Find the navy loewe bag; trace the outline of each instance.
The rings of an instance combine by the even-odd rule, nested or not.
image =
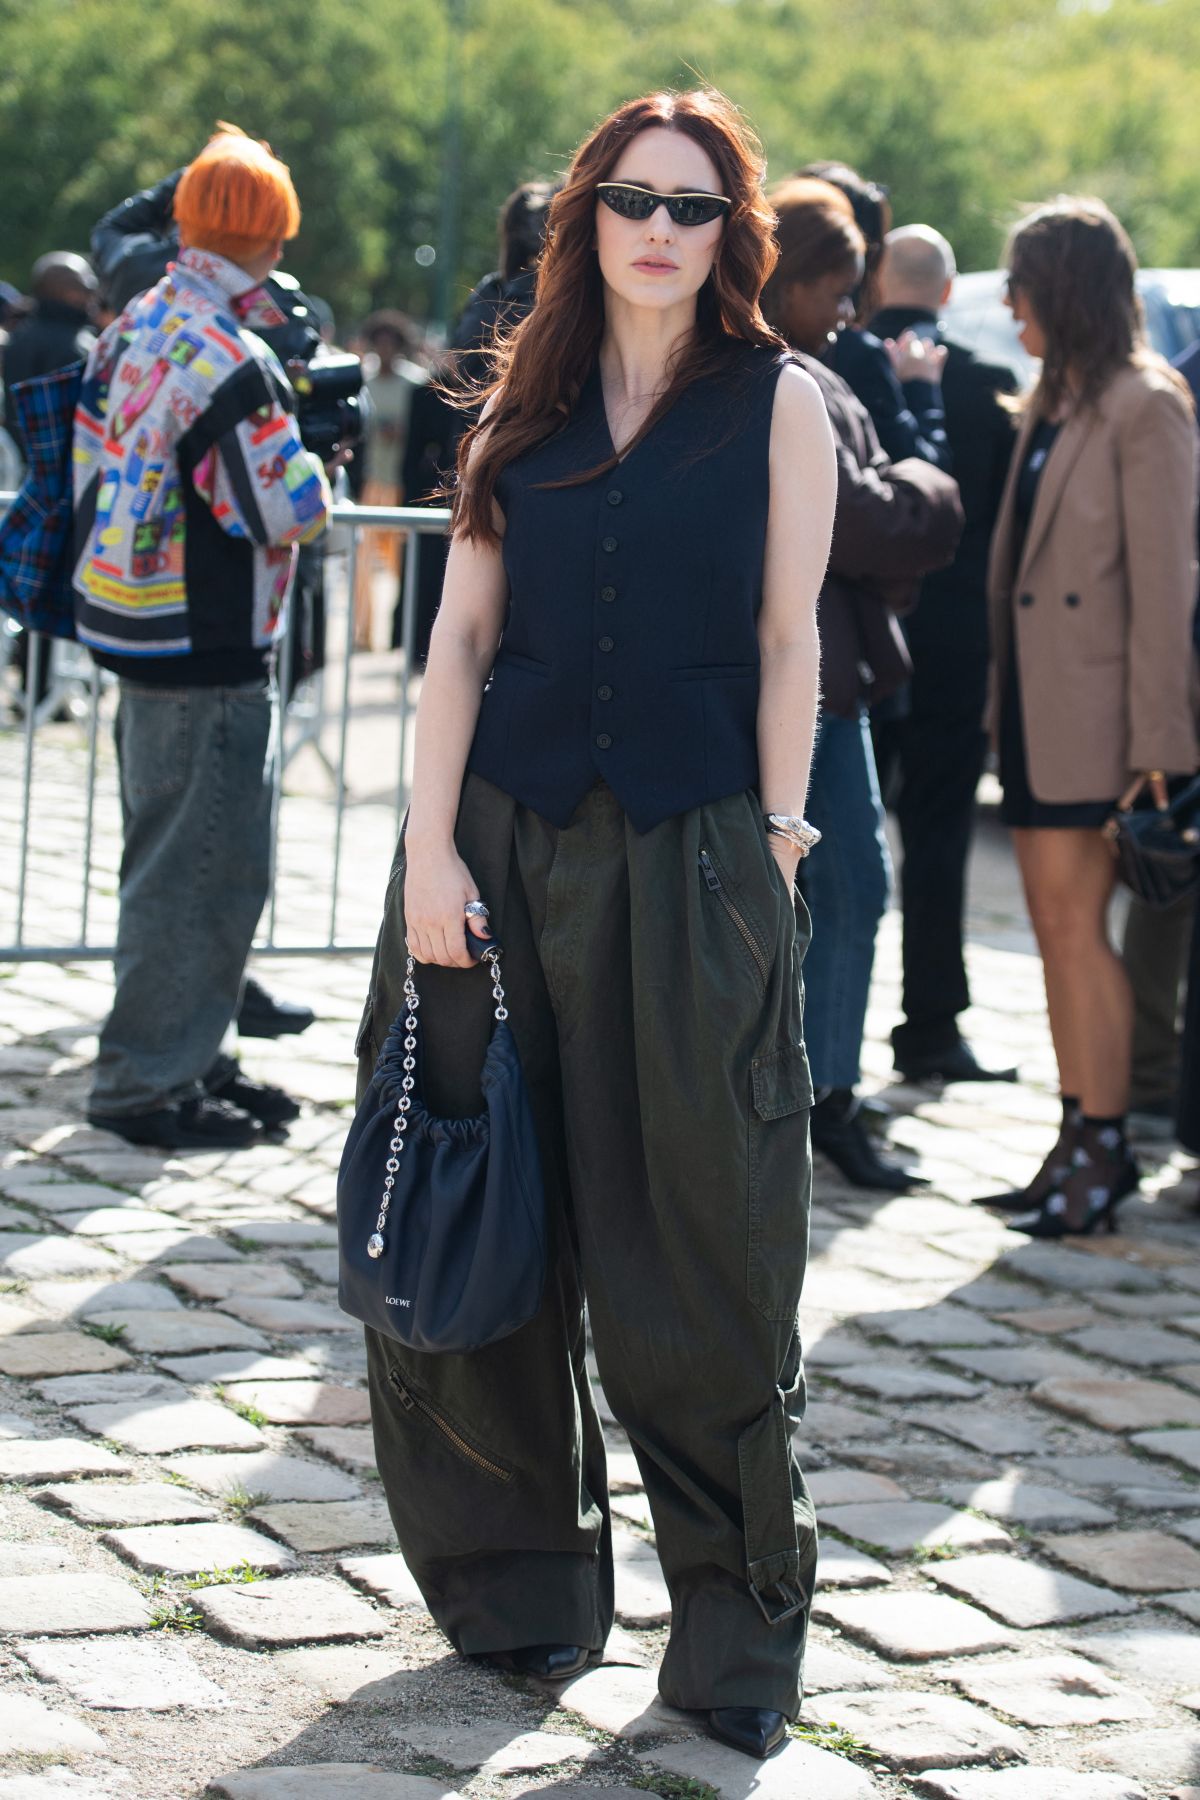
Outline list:
[[[471,1351],[511,1334],[535,1315],[541,1303],[546,1267],[545,1201],[539,1149],[517,1046],[509,1026],[499,971],[500,944],[487,939],[480,958],[491,970],[496,1023],[480,1076],[486,1111],[470,1119],[444,1119],[431,1115],[420,1098],[417,1079],[417,996],[409,954],[404,984],[405,1006],[393,1023],[351,1128],[341,1160],[337,1193],[340,1307],[346,1312],[411,1349],[427,1353]]]

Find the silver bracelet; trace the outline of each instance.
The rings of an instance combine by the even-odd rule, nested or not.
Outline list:
[[[781,836],[804,857],[821,841],[822,833],[799,815],[788,815],[777,813],[765,813],[764,824],[768,834]]]

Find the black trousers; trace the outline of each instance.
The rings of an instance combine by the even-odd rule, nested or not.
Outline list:
[[[679,1708],[758,1705],[794,1714],[817,1554],[813,1509],[791,1444],[805,1400],[796,1315],[807,1251],[811,1085],[802,1041],[800,967],[809,928],[769,853],[755,796],[739,793],[637,834],[607,787],[596,785],[565,829],[557,829],[476,776],[467,777],[456,835],[504,948],[505,991],[538,1129],[556,1253],[541,1312],[516,1334],[471,1354],[423,1355],[368,1330],[369,1380],[378,1464],[400,1545],[434,1618],[459,1651],[475,1654],[555,1641],[601,1648],[613,1619],[613,1569],[603,1444],[585,1366],[584,1295],[603,1389],[633,1447],[651,1506],[673,1617],[659,1688]],[[421,968],[422,1099],[435,1112],[454,1117],[479,1111],[478,1075],[492,1020],[486,972]],[[399,1002],[404,963],[404,844],[393,869],[359,1048],[364,1081]]]
[[[1195,910],[1188,970],[1188,985],[1180,1083],[1180,1106],[1178,1124],[1178,1137],[1181,1144],[1194,1155],[1200,1155],[1200,904]]]
[[[935,1053],[952,1047],[958,1038],[957,1016],[971,1004],[963,950],[966,871],[970,848],[976,792],[987,748],[973,688],[967,706],[955,711],[926,711],[916,704],[908,716],[874,726],[882,794],[898,821],[903,851],[901,882],[903,934],[903,1022],[892,1032],[893,1045],[898,1052]]]

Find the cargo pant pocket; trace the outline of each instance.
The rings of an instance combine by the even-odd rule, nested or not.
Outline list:
[[[795,1319],[806,1265],[811,1182],[809,1119],[814,1094],[803,1044],[788,1044],[755,1059],[751,1067],[751,1102],[748,1119],[748,1203],[747,1288],[749,1300],[765,1318],[781,1321]]]
[[[747,1578],[753,1595],[768,1624],[777,1625],[806,1611],[811,1602],[815,1568],[815,1534],[807,1528],[802,1535],[798,1525],[787,1412],[782,1393],[777,1392],[773,1404],[738,1437],[738,1455],[747,1561]]]

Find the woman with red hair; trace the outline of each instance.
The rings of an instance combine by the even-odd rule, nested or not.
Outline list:
[[[552,207],[534,311],[500,346],[483,418],[462,442],[452,544],[419,712],[411,810],[396,858],[360,1044],[366,1078],[399,1003],[408,952],[421,964],[424,1102],[441,1115],[474,1114],[491,1000],[463,937],[493,927],[506,952],[506,990],[539,1132],[555,1256],[540,1314],[517,1334],[467,1356],[423,1356],[367,1332],[378,1462],[402,1548],[435,1618],[457,1648],[556,1681],[600,1656],[613,1618],[613,1559],[603,1442],[585,1362],[584,1296],[601,1382],[641,1469],[673,1608],[659,1688],[669,1704],[702,1711],[715,1735],[758,1757],[779,1749],[794,1715],[816,1556],[812,1508],[791,1444],[804,1399],[796,1316],[805,1260],[811,1085],[803,1047],[800,974],[808,917],[793,901],[796,864],[815,837],[803,819],[817,701],[816,601],[828,551],[837,476],[821,394],[762,318],[758,296],[776,257],[758,147],[729,101],[704,92],[652,95],[620,107],[583,144]]]

